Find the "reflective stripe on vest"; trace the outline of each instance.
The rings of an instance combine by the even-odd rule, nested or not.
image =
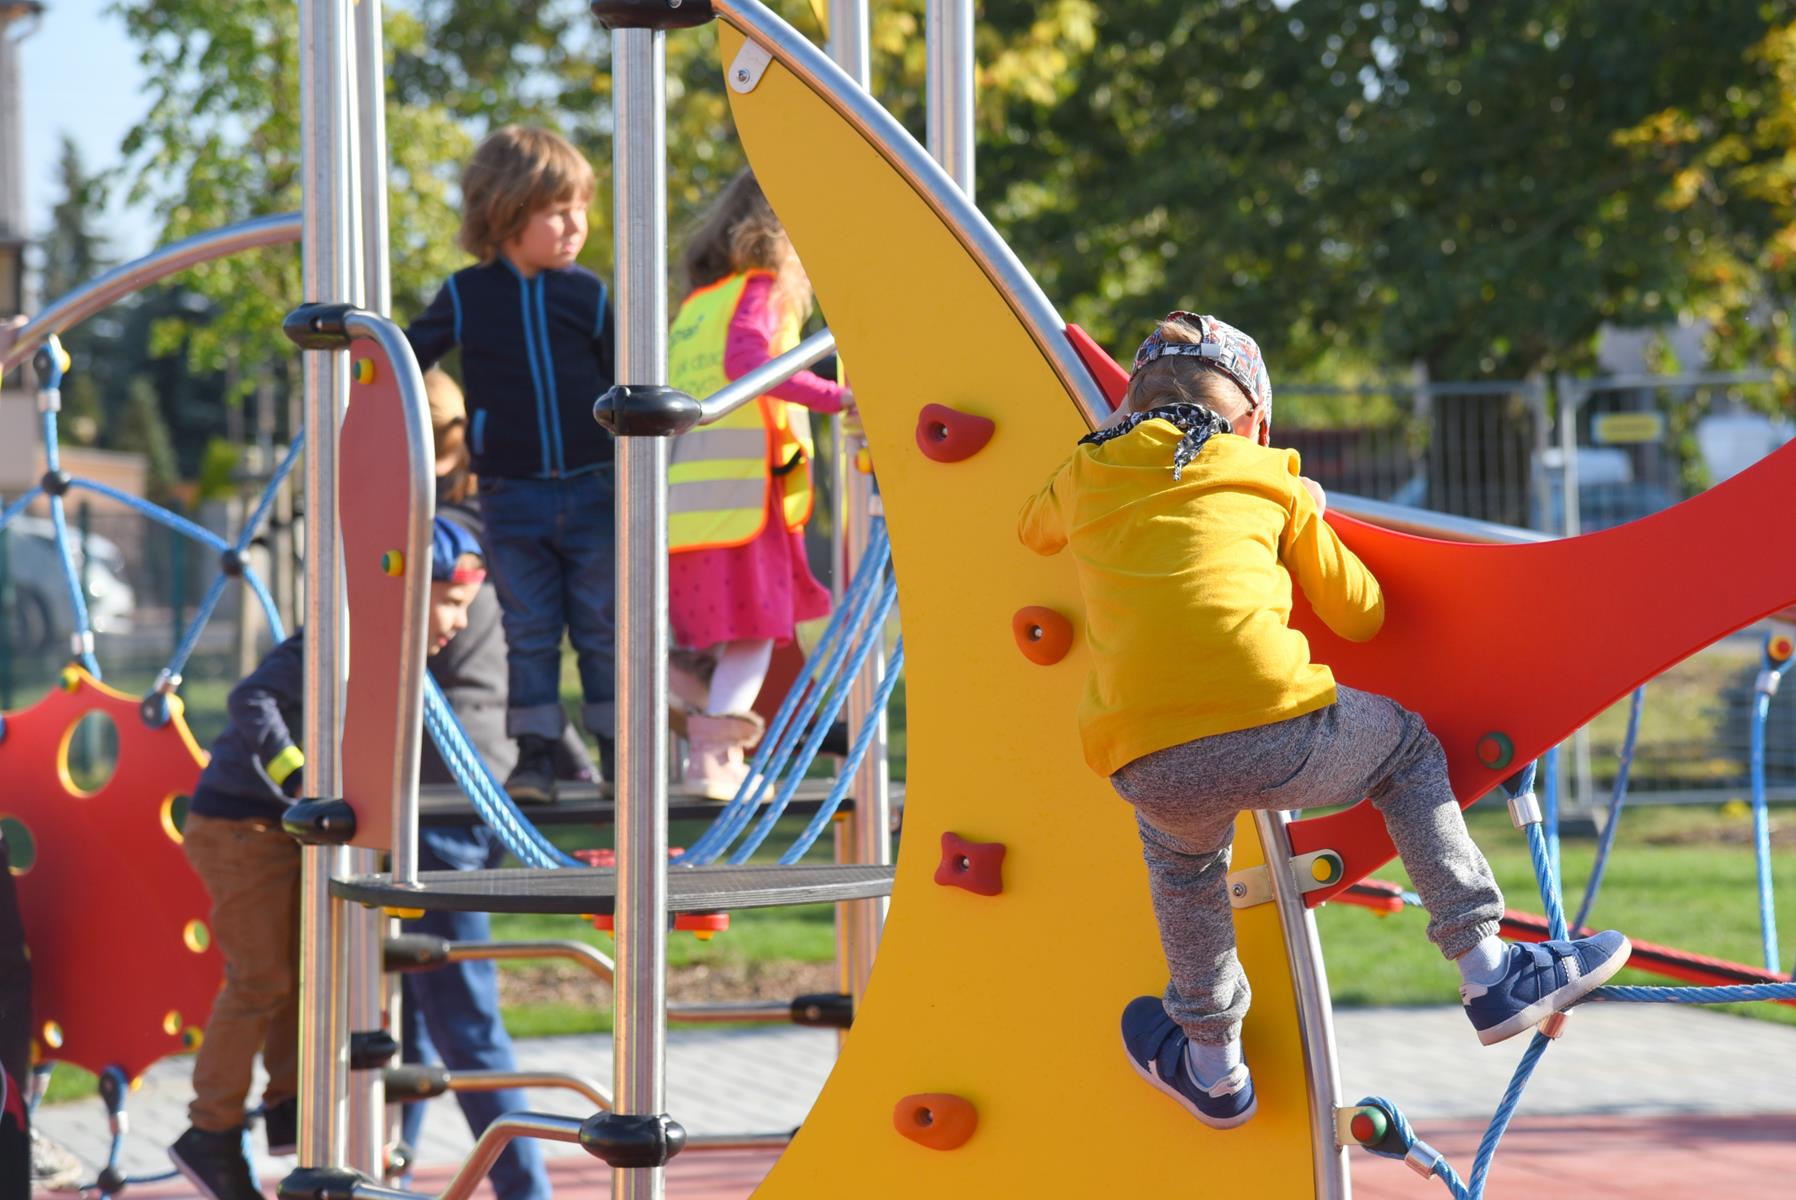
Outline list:
[[[746,545],[765,527],[769,487],[778,482],[786,528],[797,529],[809,518],[812,502],[809,462],[814,452],[805,407],[764,396],[712,424],[675,438],[669,466],[669,547],[672,552]],[[682,306],[669,333],[669,384],[702,400],[731,382],[723,367],[729,327],[748,282],[760,271],[735,274],[690,295]],[[776,356],[798,343],[800,320],[792,313],[779,330],[769,351]]]

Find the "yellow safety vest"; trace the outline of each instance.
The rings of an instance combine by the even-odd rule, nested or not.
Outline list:
[[[813,500],[809,462],[815,454],[806,407],[764,395],[708,426],[696,428],[674,439],[669,468],[669,547],[671,552],[739,546],[754,540],[765,527],[769,488],[778,483],[787,530],[798,530],[809,517]],[[681,306],[669,334],[669,384],[702,401],[731,381],[723,366],[728,330],[746,285],[755,276],[769,272],[737,272],[691,294]],[[798,344],[802,318],[793,312],[786,316],[769,349],[776,356]]]

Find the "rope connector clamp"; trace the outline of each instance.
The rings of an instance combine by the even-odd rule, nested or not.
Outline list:
[[[40,413],[60,413],[62,409],[61,392],[60,388],[52,387],[44,387],[37,390],[37,405]]]
[[[1508,807],[1512,824],[1517,830],[1543,823],[1543,813],[1536,793],[1531,789],[1520,794],[1508,798]]]
[[[77,658],[91,656],[94,652],[95,646],[94,633],[90,630],[83,630],[70,634],[70,646],[72,655]]]
[[[1757,676],[1755,683],[1755,690],[1759,693],[1768,697],[1776,695],[1781,682],[1782,670],[1762,669]]]
[[[40,486],[47,495],[54,497],[61,497],[68,491],[73,481],[68,472],[61,470],[45,471],[40,480]]]
[[[1413,1140],[1402,1161],[1424,1179],[1432,1177],[1443,1157],[1440,1152],[1427,1143],[1418,1138]]]
[[[234,548],[228,548],[219,555],[219,568],[222,574],[231,578],[241,578],[245,570],[244,556]]]

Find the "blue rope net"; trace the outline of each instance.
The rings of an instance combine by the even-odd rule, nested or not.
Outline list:
[[[1362,1147],[1383,1157],[1408,1160],[1417,1170],[1442,1180],[1456,1200],[1481,1200],[1498,1147],[1520,1103],[1521,1097],[1552,1037],[1537,1030],[1516,1067],[1477,1150],[1469,1183],[1462,1179],[1444,1157],[1420,1139],[1396,1102],[1381,1096],[1364,1097],[1358,1105],[1380,1110],[1387,1120],[1387,1134],[1378,1144]],[[1708,987],[1684,986],[1657,987],[1613,985],[1598,988],[1587,996],[1584,1002],[1708,1004],[1796,999],[1796,981]],[[1525,825],[1530,855],[1553,940],[1568,937],[1554,847],[1540,821]],[[1627,764],[1637,735],[1642,692],[1636,690],[1624,752],[1624,760],[1610,808],[1610,830],[1616,822],[1626,787]],[[1505,786],[1513,797],[1532,790],[1536,767],[1531,765]],[[1607,853],[1612,836],[1601,851],[1585,896],[1584,909],[1588,909],[1600,885],[1602,859]],[[1764,702],[1755,711],[1755,721],[1762,721]],[[1766,903],[1766,889],[1761,888],[1761,903]],[[1419,903],[1405,893],[1405,903]],[[1761,702],[1769,699],[1761,688]]]

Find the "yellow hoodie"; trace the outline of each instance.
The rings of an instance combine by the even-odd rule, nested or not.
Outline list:
[[[1086,761],[1105,777],[1143,755],[1194,739],[1289,719],[1333,704],[1336,684],[1328,667],[1311,661],[1307,639],[1289,626],[1294,576],[1318,616],[1340,636],[1357,642],[1371,639],[1383,624],[1384,606],[1379,583],[1327,525],[1302,481],[1296,451],[1265,448],[1234,434],[1215,434],[1175,482],[1171,465],[1182,431],[1158,417],[1101,444],[1082,444],[1020,513],[1018,532],[1023,543],[1043,556],[1071,547],[1084,602],[1092,668],[1078,716]]]

